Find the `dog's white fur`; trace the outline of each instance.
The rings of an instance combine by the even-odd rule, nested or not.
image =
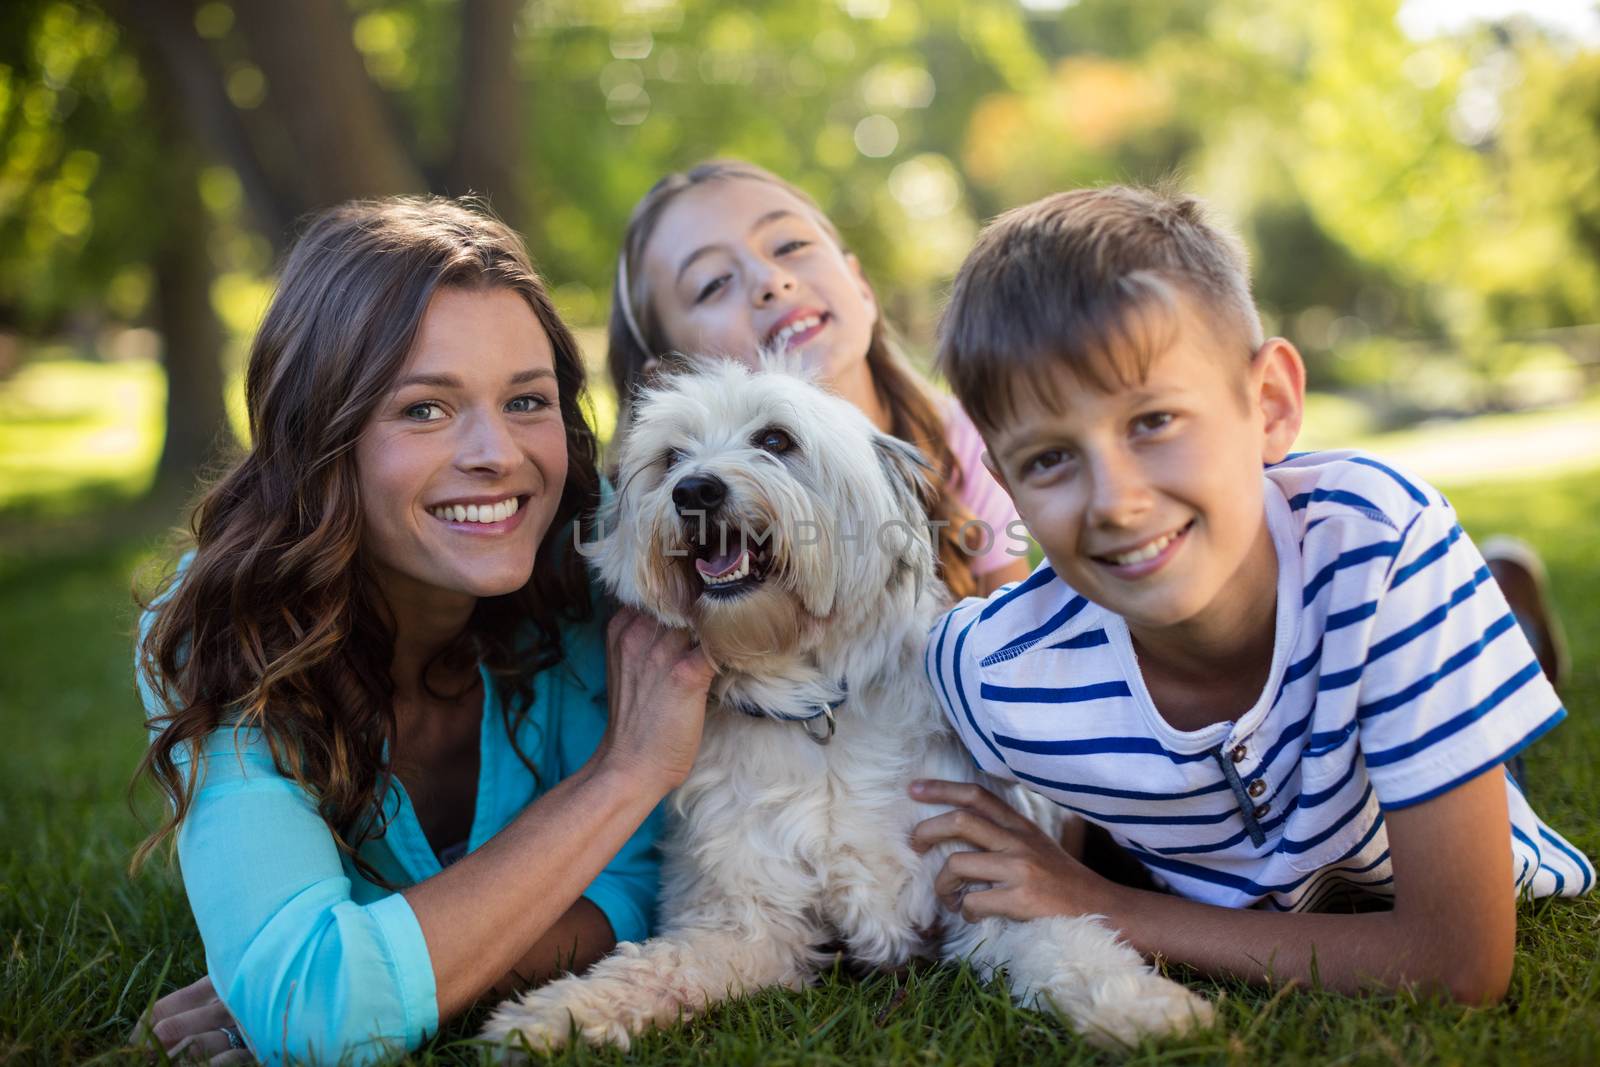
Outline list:
[[[721,999],[775,985],[800,989],[826,959],[819,946],[837,937],[862,964],[891,967],[933,950],[946,959],[969,958],[985,976],[1003,966],[1018,1002],[1055,1008],[1092,1041],[1118,1044],[1210,1023],[1210,1003],[1158,974],[1096,917],[966,921],[938,910],[932,884],[950,847],[919,855],[908,844],[913,825],[941,810],[911,801],[906,788],[915,777],[981,781],[1051,830],[1059,824],[1054,809],[1032,793],[982,778],[943,718],[921,664],[925,638],[946,599],[924,527],[920,459],[913,448],[877,431],[855,407],[778,368],[755,372],[720,360],[678,376],[639,399],[637,419],[620,444],[618,490],[605,515],[593,564],[616,597],[672,625],[692,627],[719,670],[698,759],[688,779],[671,798],[659,935],[641,944],[625,942],[581,977],[565,977],[502,1005],[489,1020],[484,1036],[516,1047],[555,1048],[575,1030],[591,1043],[628,1045],[631,1035],[696,1014]],[[771,567],[763,584],[733,600],[703,596],[689,555],[700,535],[673,505],[672,489],[690,475],[714,475],[728,485],[727,503],[707,528],[715,538],[718,519],[749,532],[772,531]],[[821,746],[822,720],[793,722],[840,698],[836,737]],[[775,426],[790,435],[794,448],[779,456],[758,447],[760,434]],[[942,918],[942,943],[927,940]]]

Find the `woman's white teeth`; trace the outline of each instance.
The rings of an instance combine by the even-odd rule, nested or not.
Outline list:
[[[518,498],[514,497],[493,504],[445,505],[430,509],[431,514],[444,521],[465,522],[484,524],[490,524],[504,520],[516,513],[519,508]]]
[[[1120,566],[1124,566],[1143,562],[1156,557],[1181,531],[1174,531],[1127,553],[1106,557],[1113,563]]]
[[[812,315],[793,321],[781,329],[774,337],[774,343],[781,348],[794,336],[820,325],[822,320],[820,316]]]
[[[749,552],[745,552],[741,557],[740,562],[734,570],[724,575],[716,577],[702,575],[704,583],[709,586],[726,584],[748,577],[751,559]]]

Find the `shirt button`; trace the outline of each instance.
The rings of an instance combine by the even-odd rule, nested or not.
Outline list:
[[[1266,790],[1266,783],[1261,779],[1257,779],[1248,784],[1247,790],[1249,794],[1252,798],[1259,798]]]
[[[1230,756],[1231,761],[1236,764],[1241,762],[1247,757],[1247,750],[1245,745],[1241,744],[1232,749]]]
[[[1259,820],[1269,812],[1270,808],[1270,804],[1266,803],[1262,803],[1255,808],[1253,812],[1254,817]]]

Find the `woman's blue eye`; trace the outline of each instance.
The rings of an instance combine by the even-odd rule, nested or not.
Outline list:
[[[544,409],[550,406],[550,402],[542,396],[531,394],[517,397],[508,402],[507,409],[515,413],[533,413]]]
[[[443,415],[442,410],[437,403],[429,401],[413,404],[404,409],[403,413],[404,417],[417,421],[435,421]]]

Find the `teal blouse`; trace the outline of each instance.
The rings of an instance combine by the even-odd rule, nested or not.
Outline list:
[[[268,1065],[290,1061],[366,1063],[420,1045],[439,1025],[433,967],[419,923],[403,895],[367,880],[339,850],[308,792],[277,772],[260,731],[224,728],[204,742],[202,777],[176,839],[182,875],[217,993],[236,1019],[256,1056]],[[467,851],[476,850],[546,790],[581,767],[597,749],[607,721],[603,618],[563,629],[563,661],[534,677],[531,706],[517,731],[520,750],[538,771],[537,779],[512,748],[495,686],[485,673],[476,806]],[[642,940],[650,931],[658,882],[659,807],[583,894],[603,911],[618,940]],[[414,884],[442,870],[402,785],[396,780],[386,796],[387,832],[361,846],[360,857],[396,887]],[[142,676],[139,685],[148,715],[163,710]]]

